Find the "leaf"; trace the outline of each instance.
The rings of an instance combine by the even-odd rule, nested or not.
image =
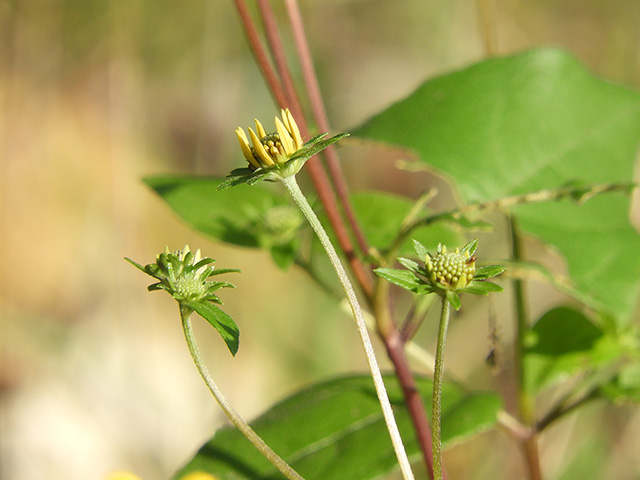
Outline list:
[[[616,377],[602,388],[602,393],[613,402],[631,402],[640,403],[640,362],[637,358],[634,362],[624,366]]]
[[[576,375],[580,372],[596,369],[601,365],[610,363],[622,354],[621,348],[599,327],[594,324],[585,316],[576,310],[566,307],[559,307],[546,312],[535,324],[528,339],[524,357],[526,388],[533,392]]]
[[[400,229],[404,219],[412,209],[413,203],[410,199],[401,196],[383,193],[363,192],[350,195],[353,208],[370,245],[381,251],[385,251],[395,239]],[[411,237],[426,245],[435,249],[439,242],[454,244],[460,243],[460,235],[447,224],[440,223],[420,228],[413,232]],[[407,240],[397,253],[401,255],[413,254],[412,244]]]
[[[308,479],[337,480],[370,480],[379,478],[395,468],[397,463],[371,379],[367,376],[340,378],[317,384],[297,393],[273,407],[251,424],[259,435],[303,476]],[[214,475],[221,480],[279,480],[284,479],[235,428],[225,428],[218,431],[212,439],[202,447],[193,459],[172,478],[179,480],[192,471],[200,470]],[[492,393],[468,393],[446,383],[443,389],[443,410],[442,433],[445,446],[451,446],[494,426],[500,405],[500,398]],[[408,415],[402,401],[402,391],[393,377],[385,377],[387,388],[410,459],[417,460],[421,457]],[[424,399],[430,399],[432,383],[424,379],[418,379],[418,388]]]
[[[177,214],[198,231],[222,242],[245,247],[259,247],[259,242],[252,224],[253,219],[258,218],[276,205],[289,205],[288,198],[281,194],[274,193],[262,184],[251,186],[244,185],[218,192],[218,185],[225,179],[217,178],[174,176],[145,177],[144,182],[166,201]]]
[[[416,151],[422,160],[453,181],[464,203],[484,202],[514,195],[561,187],[570,183],[586,184],[627,183],[631,181],[636,152],[640,138],[640,94],[594,76],[567,53],[554,49],[539,49],[504,58],[489,59],[462,70],[426,82],[408,97],[377,115],[353,132],[357,136],[408,147]],[[628,321],[636,305],[640,284],[640,237],[628,222],[629,199],[619,194],[599,195],[580,206],[569,200],[513,207],[522,229],[558,249],[566,259],[570,275],[579,290],[597,300],[602,308],[624,322]]]
[[[193,310],[210,323],[216,329],[223,339],[233,356],[236,355],[239,345],[239,329],[232,317],[216,306],[206,302],[190,302],[185,305]]]

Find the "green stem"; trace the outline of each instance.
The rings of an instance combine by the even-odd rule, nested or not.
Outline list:
[[[314,230],[325,250],[334,268],[347,297],[359,332],[379,400],[395,452],[398,459],[403,476],[405,480],[410,480],[414,478],[406,452],[399,432],[382,377],[364,319],[363,313],[352,285],[344,268],[329,238],[315,213],[304,196],[297,183],[294,176],[282,178],[282,182],[307,219]]]
[[[444,375],[444,354],[446,342],[446,338],[450,316],[450,303],[444,295],[442,297],[442,307],[438,334],[433,381],[432,412],[432,444],[433,458],[434,480],[443,480],[441,437],[441,417],[442,395],[442,387]]]
[[[535,401],[533,395],[528,391],[526,373],[524,366],[525,343],[529,330],[529,320],[526,305],[523,280],[515,279],[513,283],[517,321],[516,326],[516,347],[515,351],[516,361],[518,411],[521,422],[527,427],[533,427],[535,422]],[[530,435],[522,440],[522,446],[527,463],[530,480],[542,480],[542,474],[537,441],[537,435],[535,431]],[[508,219],[511,237],[513,260],[518,261],[522,259],[520,237],[516,220],[511,215]]]
[[[191,325],[190,316],[192,312],[189,308],[181,306],[180,311],[183,329],[190,353],[197,368],[201,376],[212,394],[228,418],[255,447],[287,478],[291,480],[305,480],[294,470],[264,442],[260,436],[249,426],[228,402],[214,381],[204,363],[200,354]]]

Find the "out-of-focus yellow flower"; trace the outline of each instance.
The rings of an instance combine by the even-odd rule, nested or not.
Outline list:
[[[129,472],[125,471],[116,471],[108,474],[107,475],[104,479],[105,480],[142,480],[137,476]]]
[[[215,476],[205,472],[195,471],[197,472],[192,472],[181,478],[181,480],[220,480]]]
[[[288,159],[299,151],[304,146],[299,129],[291,113],[287,108],[281,111],[282,120],[276,116],[275,119],[276,133],[267,133],[259,120],[255,119],[256,127],[256,132],[249,127],[249,138],[241,127],[236,128],[236,134],[243,154],[249,163],[251,170],[256,170],[286,163]]]

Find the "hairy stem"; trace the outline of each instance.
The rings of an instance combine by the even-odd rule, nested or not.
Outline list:
[[[216,400],[229,419],[254,446],[287,478],[291,480],[305,480],[300,475],[268,446],[262,439],[242,418],[228,402],[214,381],[203,361],[197,345],[190,321],[191,310],[181,306],[180,311],[183,329],[190,353],[199,372],[205,383]]]
[[[290,176],[281,180],[311,225],[328,255],[348,299],[362,342],[376,390],[391,439],[404,479],[410,480],[414,478],[409,462],[393,413],[388,396],[367,329],[364,318],[363,313],[352,285],[344,268],[329,238],[315,213],[304,196],[297,183],[294,176]]]
[[[432,412],[432,439],[434,480],[443,480],[441,424],[442,387],[444,376],[444,354],[446,342],[446,338],[450,316],[450,303],[444,295],[442,298],[442,307],[436,349],[436,354],[433,381]]]

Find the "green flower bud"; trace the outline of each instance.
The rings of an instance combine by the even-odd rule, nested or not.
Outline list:
[[[164,252],[157,255],[156,262],[143,267],[130,259],[126,259],[142,271],[159,281],[147,287],[149,291],[164,290],[170,294],[180,303],[195,303],[205,301],[221,304],[220,300],[213,292],[221,288],[234,287],[231,283],[225,282],[208,281],[209,277],[223,273],[238,271],[229,269],[214,271],[214,260],[210,258],[201,258],[200,249],[193,254],[187,245],[182,251],[170,252],[167,247]]]
[[[476,258],[467,250],[456,249],[454,253],[448,253],[445,246],[439,245],[438,252],[434,258],[428,253],[425,261],[425,265],[429,280],[435,287],[439,284],[450,290],[454,291],[463,289],[469,285],[473,279],[476,269],[475,264]]]

